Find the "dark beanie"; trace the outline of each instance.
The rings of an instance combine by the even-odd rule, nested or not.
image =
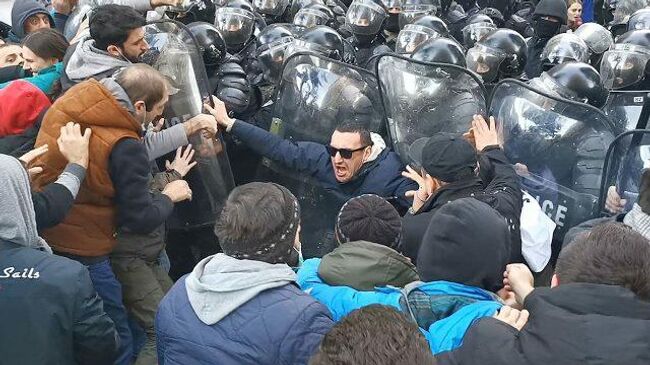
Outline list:
[[[339,242],[343,243],[357,241],[366,241],[383,245],[395,249],[398,247],[401,237],[401,233],[402,227],[400,215],[392,205],[381,197],[373,194],[366,194],[351,199],[343,205],[338,215],[336,225],[336,232]]]
[[[432,136],[423,147],[421,155],[422,161],[422,166],[428,174],[445,182],[453,182],[461,180],[474,175],[474,171],[477,165],[477,155],[474,148],[464,137],[454,134],[441,132]]]
[[[421,279],[426,282],[443,280],[481,288],[494,292],[503,287],[503,273],[509,260],[510,252],[510,233],[505,219],[495,210],[488,205],[474,198],[465,198],[452,201],[442,206],[434,213],[422,241],[418,254],[416,267]]]

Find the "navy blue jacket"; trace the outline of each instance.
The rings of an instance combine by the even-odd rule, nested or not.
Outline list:
[[[159,365],[209,365],[213,364],[226,365],[291,365],[306,364],[317,349],[323,337],[334,326],[329,311],[321,304],[293,284],[267,290],[262,292],[213,325],[206,325],[196,315],[189,301],[184,277],[178,280],[162,301],[159,307],[155,324],[157,340],[158,361]]]
[[[336,180],[330,157],[325,145],[311,142],[291,142],[251,124],[237,120],[232,127],[231,133],[257,153],[285,166],[290,169],[307,175],[318,181],[325,190],[333,194],[341,205],[351,198],[364,194],[375,194],[397,202],[399,206],[408,209],[411,205],[411,201],[405,197],[405,193],[410,190],[417,190],[418,186],[415,182],[402,176],[400,172],[404,171],[404,166],[398,156],[393,151],[384,150],[374,161],[366,163],[362,169],[352,181],[345,183],[340,183]]]

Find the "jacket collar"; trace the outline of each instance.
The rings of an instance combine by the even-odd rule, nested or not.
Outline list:
[[[483,186],[482,181],[479,177],[473,177],[473,178],[452,183],[450,183],[438,189],[427,201],[420,210],[420,212],[427,212],[440,206],[450,201],[458,198],[459,193],[468,196],[474,192],[482,190]]]

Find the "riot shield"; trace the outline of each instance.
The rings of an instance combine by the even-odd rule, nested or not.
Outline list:
[[[484,89],[479,79],[468,70],[451,64],[431,63],[420,62],[397,55],[387,54],[380,57],[377,64],[376,71],[380,87],[380,93],[388,122],[388,131],[394,150],[398,153],[405,164],[421,165],[420,157],[416,151],[421,151],[422,146],[434,133],[447,132],[461,134],[469,131],[473,115],[478,114],[485,115],[486,105]]]
[[[522,188],[538,199],[542,208],[548,216],[556,222],[556,238],[561,239],[569,228],[598,215],[598,199],[607,148],[614,138],[611,125],[604,114],[600,110],[585,104],[544,94],[517,80],[507,79],[499,83],[494,90],[490,105],[490,112],[502,126],[505,152],[521,178]]]
[[[314,142],[328,146],[333,131],[342,122],[355,121],[365,126],[372,131],[383,135],[384,121],[376,80],[372,74],[366,70],[310,53],[299,52],[290,56],[285,62],[281,79],[278,85],[274,105],[273,120],[270,128],[271,132],[293,142]],[[301,236],[303,257],[320,257],[332,250],[335,246],[333,233],[337,213],[348,198],[322,188],[321,181],[316,181],[307,175],[289,170],[284,166],[264,158],[257,174],[257,180],[277,182],[289,188],[300,201],[302,230]]]
[[[183,24],[168,19],[147,24],[145,28],[145,38],[151,47],[147,58],[151,65],[163,74],[168,80],[172,90],[163,114],[166,126],[169,127],[186,121],[202,112],[204,101],[209,100],[210,95],[207,76],[200,52],[192,35]],[[227,198],[234,185],[232,174],[227,154],[220,136],[214,140],[197,133],[188,138],[196,151],[195,158],[197,164],[185,178],[193,191],[193,200],[176,204],[173,215],[168,221],[168,228],[173,229],[189,229],[213,225]]]
[[[602,108],[614,126],[616,136],[626,131],[637,129],[643,129],[648,128],[647,121],[643,122],[639,125],[639,118],[647,95],[650,91],[622,91],[612,90],[610,93],[606,103]]]
[[[607,192],[610,186],[615,186],[617,192],[621,198],[627,201],[623,211],[624,213],[629,211],[638,199],[641,177],[645,171],[650,168],[650,129],[627,131],[617,137],[610,145],[607,155],[600,195],[599,208],[601,214],[611,214],[605,210],[605,201],[607,196]]]

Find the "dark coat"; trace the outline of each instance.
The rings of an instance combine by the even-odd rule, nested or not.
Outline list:
[[[539,77],[543,71],[543,66],[541,58],[542,53],[545,46],[549,39],[541,39],[534,36],[527,43],[528,47],[528,51],[526,64],[525,69],[525,74],[528,80],[537,77]]]
[[[435,212],[443,205],[454,200],[471,196],[489,205],[507,219],[511,230],[511,262],[521,262],[521,236],[519,226],[521,211],[523,205],[519,179],[501,148],[487,147],[479,155],[480,174],[481,178],[477,177],[449,184],[437,190],[435,194],[427,201],[417,214],[407,213],[403,219],[403,235],[400,249],[402,253],[413,261],[417,263],[417,255],[423,237]]]
[[[94,289],[87,270],[83,265],[69,259],[10,243],[0,241],[0,322],[2,326],[0,333],[0,364],[36,364],[43,365],[78,364],[107,365],[112,364],[116,354],[118,338],[113,323],[104,311],[102,302]],[[20,278],[6,277],[16,273],[22,274]]]
[[[395,152],[385,150],[372,162],[367,163],[360,173],[352,181],[345,183],[339,183],[335,177],[330,157],[325,145],[311,142],[290,142],[260,128],[242,121],[237,120],[230,132],[257,153],[283,165],[291,170],[308,175],[318,182],[326,191],[330,192],[341,205],[351,198],[364,194],[375,194],[395,202],[403,208],[407,209],[412,203],[404,196],[408,190],[417,190],[417,183],[400,175],[404,170],[404,166]]]
[[[468,331],[460,348],[438,356],[438,364],[443,365],[459,364],[466,365],[478,364],[485,365],[573,365],[596,364],[636,365],[650,363],[650,303],[635,296],[630,290],[618,286],[577,283],[562,285],[556,288],[537,288],[525,299],[524,307],[531,313],[528,322],[520,332],[508,325],[493,318],[484,318],[476,322]]]
[[[213,325],[207,325],[198,318],[189,301],[185,284],[185,277],[181,277],[160,304],[156,318],[158,361],[160,365],[198,365],[202,364],[239,365],[253,364],[258,365],[281,365],[306,364],[319,345],[323,336],[334,326],[329,312],[324,306],[293,284],[267,290],[262,292]]]

